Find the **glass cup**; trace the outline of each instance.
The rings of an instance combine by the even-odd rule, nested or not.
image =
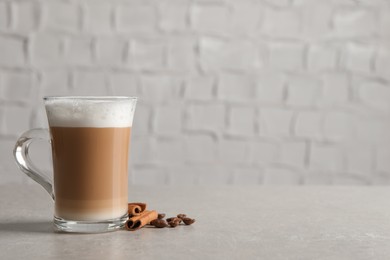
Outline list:
[[[14,149],[14,156],[21,171],[38,183],[50,194],[54,201],[54,226],[57,231],[84,233],[90,233],[112,231],[121,228],[128,218],[128,157],[132,124],[137,98],[133,97],[70,97],[45,97],[44,102],[50,129],[33,129],[26,132],[18,139]],[[29,155],[29,145],[35,140],[45,140],[51,142],[53,166],[53,181],[41,173],[31,161]]]

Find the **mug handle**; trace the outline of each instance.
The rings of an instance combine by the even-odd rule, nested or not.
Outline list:
[[[51,180],[39,171],[37,167],[33,164],[29,156],[29,147],[32,142],[36,140],[42,140],[46,141],[50,143],[51,142],[49,130],[45,129],[39,128],[41,129],[33,129],[29,130],[21,135],[16,144],[13,151],[13,154],[18,166],[22,172],[42,186],[45,190],[49,193],[53,200],[55,199],[53,189],[53,185]]]

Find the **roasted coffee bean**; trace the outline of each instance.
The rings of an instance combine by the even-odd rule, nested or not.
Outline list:
[[[188,216],[185,214],[178,214],[177,217],[181,219],[185,218]]]
[[[175,227],[179,225],[181,221],[182,220],[177,219],[175,220],[171,220],[173,221],[168,222],[169,225],[174,228]]]
[[[170,217],[172,218],[167,218],[166,221],[169,222],[174,221],[178,221],[179,223],[179,225],[182,221],[183,220],[177,217]]]
[[[190,225],[194,223],[195,221],[195,219],[187,218],[189,217],[186,217],[182,218],[182,219],[185,224],[186,225]]]
[[[162,219],[156,219],[152,221],[151,220],[150,224],[157,228],[163,228],[168,227],[168,225],[166,221]]]

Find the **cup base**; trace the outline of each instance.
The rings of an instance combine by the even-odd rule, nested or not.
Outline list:
[[[125,224],[128,219],[128,213],[118,218],[108,220],[98,221],[72,221],[63,219],[59,217],[54,216],[54,228],[56,232],[77,233],[101,233],[106,232],[115,231],[122,228]]]

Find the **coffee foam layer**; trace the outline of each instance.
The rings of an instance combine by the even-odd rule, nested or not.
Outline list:
[[[46,111],[50,127],[95,127],[99,128],[106,127],[131,127],[132,125],[135,107],[136,103],[136,99],[121,99],[115,100],[93,99],[54,99],[45,101]]]

